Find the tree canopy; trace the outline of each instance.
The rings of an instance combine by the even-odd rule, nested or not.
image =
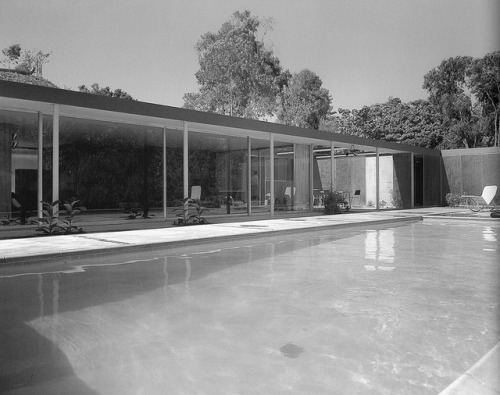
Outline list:
[[[2,63],[7,65],[10,70],[11,64],[13,64],[17,65],[17,64],[21,55],[21,48],[20,44],[14,44],[10,46],[9,47],[2,50],[2,54],[7,58],[2,61]]]
[[[443,60],[440,65],[427,73],[424,77],[423,87],[429,92],[429,100],[441,114],[443,118],[444,139],[452,148],[490,146],[499,146],[500,80],[500,52],[493,52],[480,59],[464,56],[460,56]]]
[[[269,20],[262,20],[254,16],[248,11],[234,13],[229,21],[225,22],[216,34],[209,32],[202,35],[196,46],[200,68],[195,76],[200,87],[199,92],[184,94],[184,107],[204,111],[249,118],[257,118],[273,115],[275,106],[275,97],[286,82],[287,73],[283,71],[278,59],[273,55],[273,51],[264,44],[263,39],[258,39],[258,35],[263,29],[263,35],[272,27]]]
[[[43,77],[43,65],[48,62],[48,58],[52,53],[45,53],[40,50],[22,50],[20,44],[14,44],[2,50],[2,54],[6,57],[2,61],[2,63],[7,65],[9,70],[11,70],[11,66],[15,66],[13,70],[23,72],[23,74],[32,75],[39,77]]]
[[[290,125],[314,129],[318,129],[322,120],[326,118],[331,111],[331,98],[328,90],[322,87],[322,80],[314,73],[306,68],[298,73],[292,75],[288,86],[284,87],[282,94],[279,98],[280,105],[278,106],[277,117],[278,122]]]
[[[466,71],[468,86],[477,101],[477,106],[480,123],[479,129],[489,131],[488,137],[493,134],[493,146],[499,146],[500,102],[500,51],[488,54],[484,58],[472,60]]]
[[[256,119],[270,119],[287,124],[318,129],[321,120],[331,111],[331,98],[328,91],[322,87],[321,79],[311,71],[306,69],[293,75],[289,70],[283,68],[270,47],[265,44],[264,37],[273,26],[272,20],[259,18],[246,11],[234,13],[229,21],[225,22],[216,34],[209,32],[202,35],[196,46],[200,68],[195,75],[200,88],[198,92],[184,94],[184,107],[203,111]]]
[[[441,132],[442,119],[427,100],[419,100],[407,103],[402,102],[399,98],[389,98],[387,102],[366,106],[358,110],[341,109],[323,125],[324,129],[340,133],[355,135],[362,137],[389,141],[431,148],[441,148],[443,140]]]
[[[447,149],[498,146],[500,103],[500,52],[496,52],[479,59],[464,56],[460,56],[443,60],[440,65],[425,73],[423,86],[429,93],[429,100],[418,100],[406,103],[397,98],[389,98],[387,102],[366,106],[358,110],[339,109],[337,113],[323,121],[320,127],[325,130],[375,139],[381,139],[431,148]]]
[[[115,89],[114,91],[109,88],[109,86],[104,87],[100,87],[98,83],[93,83],[90,88],[89,88],[84,85],[80,85],[78,88],[80,92],[88,93],[93,94],[117,98],[134,100],[133,97],[126,92],[121,89]]]

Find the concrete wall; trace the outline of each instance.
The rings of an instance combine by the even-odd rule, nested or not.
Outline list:
[[[355,190],[359,189],[361,192],[359,203],[355,201],[355,204],[364,205],[366,204],[366,184],[367,172],[366,157],[359,156],[357,157],[342,157],[335,160],[336,165],[335,180],[335,185],[334,189],[340,191],[349,192],[353,196]]]
[[[347,157],[340,157],[335,159],[335,190],[350,192],[352,197],[356,190],[360,189],[360,197],[352,204],[365,206],[370,203],[374,207],[376,203],[376,180],[375,176],[376,162],[376,158],[362,156],[354,157],[351,156]],[[398,156],[379,156],[380,176],[379,200],[385,202],[387,207],[404,207],[410,207],[410,155],[405,154]],[[323,185],[327,190],[330,182],[330,159],[317,160],[320,177]]]
[[[393,156],[394,171],[393,176],[393,183],[394,205],[400,208],[411,208],[411,154],[406,153],[404,154],[397,154]]]
[[[488,148],[465,149],[445,150],[442,151],[442,197],[444,201],[446,193],[460,194],[464,193],[476,195],[481,195],[484,186],[489,185],[496,185],[500,187],[500,148],[496,147],[490,147]],[[499,191],[494,201],[499,202]]]

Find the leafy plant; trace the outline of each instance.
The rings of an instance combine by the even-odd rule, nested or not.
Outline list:
[[[324,198],[324,214],[329,215],[342,213],[343,209],[347,204],[347,202],[343,194],[337,191],[330,191]]]
[[[193,207],[196,211],[195,215],[191,215],[191,219],[192,218],[194,223],[203,224],[205,224],[209,222],[203,217],[202,216],[203,212],[207,210],[208,209],[200,204],[202,203],[198,200],[192,200],[189,207]]]
[[[0,219],[0,224],[3,225],[9,226],[10,225],[19,224],[20,222],[20,218],[14,218],[9,215],[8,216],[4,216],[4,217],[1,221]]]
[[[182,225],[201,224],[205,224],[209,222],[203,217],[202,218],[202,213],[207,210],[206,207],[202,206],[199,200],[195,200],[188,198],[182,199],[182,205],[172,211],[176,212],[180,212],[176,216],[178,217],[176,221],[174,221],[174,225]],[[193,214],[189,209],[194,209],[195,211]]]
[[[461,194],[447,193],[445,197],[448,206],[453,207],[457,207],[460,205],[461,199]]]
[[[127,215],[127,219],[138,219],[136,218],[148,219],[154,217],[154,214],[150,214],[145,210],[144,212],[138,211],[140,210],[136,208],[132,208],[125,212]]]
[[[65,209],[63,212],[64,219],[62,221],[62,227],[65,231],[66,234],[70,234],[73,230],[80,233],[84,230],[82,228],[75,225],[74,222],[74,217],[80,213],[83,208],[77,205],[80,201],[76,200],[70,203],[64,203],[63,205]]]
[[[288,206],[288,199],[286,195],[281,195],[281,197],[275,197],[275,200],[274,207],[276,211],[281,210],[287,210]]]
[[[42,217],[38,219],[39,223],[39,227],[35,230],[51,235],[54,234],[58,234],[62,233],[63,229],[59,224],[59,213],[60,215],[59,207],[59,202],[61,201],[57,200],[51,203],[42,202]]]
[[[139,212],[139,210],[135,208],[132,208],[125,212],[127,215],[127,219],[136,219],[141,217],[142,216],[142,212]]]
[[[69,234],[74,231],[79,232],[83,232],[82,228],[75,225],[74,221],[74,217],[82,211],[82,208],[76,205],[80,202],[78,200],[68,203],[62,203],[58,200],[51,203],[42,202],[42,217],[38,218],[39,226],[36,230],[44,233],[48,235],[61,234]],[[60,208],[61,204],[64,208],[62,211]]]

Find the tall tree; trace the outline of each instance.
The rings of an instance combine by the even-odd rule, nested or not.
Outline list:
[[[278,59],[273,55],[273,51],[264,44],[263,37],[271,25],[270,20],[262,20],[247,11],[234,13],[229,21],[225,22],[217,33],[209,32],[203,35],[196,45],[200,67],[196,74],[196,78],[200,87],[199,92],[184,94],[184,107],[192,109],[250,118],[259,118],[273,115],[275,107],[275,99],[277,94],[286,83],[287,74],[283,72]],[[259,40],[258,35],[263,29],[263,36]]]
[[[322,87],[322,81],[315,73],[307,69],[305,69],[293,75],[287,87],[283,89],[277,114],[278,122],[290,125],[315,129],[319,129],[320,123],[326,119],[332,109],[331,104],[331,98],[328,90]]]
[[[469,65],[466,71],[466,75],[468,79],[468,87],[475,96],[477,100],[480,113],[483,119],[481,126],[486,125],[486,128],[492,124],[493,138],[493,146],[499,147],[500,99],[500,51],[488,54],[483,59],[474,59]]]
[[[427,90],[430,94],[429,99],[443,115],[443,127],[445,134],[445,140],[451,145],[448,148],[472,147],[481,146],[481,140],[477,125],[479,120],[477,114],[474,113],[473,99],[468,89],[466,74],[467,71],[473,61],[472,57],[462,56],[446,59],[437,67],[428,72],[424,77],[424,81],[423,88]]]

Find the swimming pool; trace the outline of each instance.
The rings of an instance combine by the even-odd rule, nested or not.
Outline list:
[[[175,249],[144,251],[139,254],[107,255],[4,269],[0,284],[0,390],[9,393],[135,394],[196,393],[379,393],[437,393],[445,388],[499,342],[499,225],[433,220],[402,225],[324,231],[191,246]]]

